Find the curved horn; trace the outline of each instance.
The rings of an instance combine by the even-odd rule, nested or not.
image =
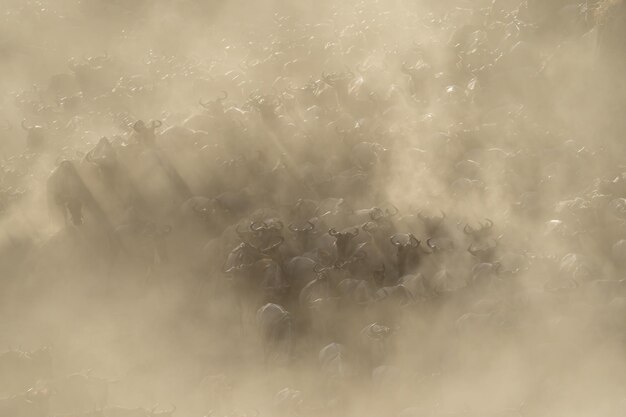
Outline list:
[[[336,231],[336,229],[335,228],[331,228],[330,230],[329,228],[328,234],[333,237],[335,237],[340,234]]]
[[[279,220],[275,222],[274,221],[273,228],[275,228],[277,230],[283,230],[284,226],[283,222]]]
[[[468,235],[474,234],[475,230],[468,224],[466,224],[463,230],[464,233]]]
[[[261,252],[266,253],[264,252],[268,252],[278,247],[284,242],[284,238],[281,236],[280,236],[277,242],[274,244],[268,247],[263,249]]]
[[[354,227],[354,229],[352,233],[349,234],[353,237],[351,238],[353,238],[359,235],[360,231],[358,227]]]
[[[390,237],[390,241],[392,244],[393,245],[397,247],[401,247],[402,246],[401,242],[398,241],[398,235],[393,235]]]
[[[26,121],[25,118],[23,121],[22,119],[21,125],[22,129],[25,129],[23,130],[28,131],[33,128],[25,125]]]
[[[263,221],[259,222],[252,222],[250,226],[250,230],[254,232],[257,232],[261,230],[266,230],[268,229],[268,225]]]
[[[488,222],[485,224],[481,224],[481,227],[484,229],[490,229],[492,228],[494,224],[493,221],[487,218],[485,219]]]
[[[370,233],[373,229],[374,231],[376,227],[374,222],[365,222],[361,227],[364,231]]]
[[[150,128],[154,130],[162,126],[162,122],[159,120],[152,120],[150,124]]]
[[[208,109],[210,108],[210,102],[203,102],[202,99],[199,99],[199,103],[203,108]]]
[[[413,234],[409,234],[410,243],[413,248],[415,248],[419,247],[420,243],[421,243]]]
[[[315,228],[315,224],[309,220],[307,220],[307,224],[310,226],[302,231],[308,232],[313,231]]]
[[[426,242],[428,247],[434,251],[438,250],[439,248],[435,245],[431,243],[433,238],[428,238]]]
[[[290,223],[288,227],[288,228],[291,232],[296,233],[301,232],[301,230],[296,228],[293,224],[294,223]]]
[[[217,98],[216,101],[220,102],[227,99],[228,97],[229,96],[227,91],[226,90],[222,90],[222,96]]]

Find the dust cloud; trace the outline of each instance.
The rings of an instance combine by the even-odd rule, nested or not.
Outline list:
[[[626,165],[624,144],[626,4],[615,0],[348,0],[344,1],[58,0],[2,0],[0,16],[0,417],[76,417],[455,416],[624,416],[626,412]]]

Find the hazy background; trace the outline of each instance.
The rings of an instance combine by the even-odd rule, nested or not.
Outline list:
[[[623,278],[624,233],[622,116],[624,98],[622,45],[599,41],[597,23],[611,20],[596,9],[621,2],[531,1],[236,1],[4,0],[0,6],[0,115],[1,203],[0,232],[0,348],[28,350],[51,347],[56,377],[90,369],[93,375],[111,380],[109,404],[129,407],[178,406],[175,416],[232,415],[276,415],[275,394],[286,386],[302,392],[300,415],[394,416],[409,408],[405,415],[618,416],[626,411],[625,304]],[[161,132],[204,110],[198,103],[228,92],[227,105],[241,108],[252,93],[282,94],[331,72],[355,71],[383,104],[360,119],[339,108],[316,119],[298,103],[299,118],[280,107],[285,127],[277,140],[258,116],[245,117],[227,159],[264,150],[272,167],[285,153],[297,175],[306,176],[307,148],[317,141],[315,169],[324,165],[336,178],[351,154],[345,142],[381,142],[389,151],[369,180],[369,193],[345,193],[346,202],[355,209],[394,204],[403,216],[444,211],[458,251],[439,262],[437,271],[449,273],[449,290],[475,276],[462,228],[490,218],[500,242],[498,260],[515,275],[503,283],[511,289],[477,289],[466,305],[428,303],[385,316],[387,325],[396,328],[378,376],[359,368],[337,391],[343,408],[334,407],[316,354],[331,338],[298,340],[298,354],[289,366],[265,367],[253,317],[257,306],[250,306],[241,328],[238,305],[219,270],[236,241],[234,233],[208,233],[183,225],[174,197],[162,192],[163,211],[152,219],[175,228],[167,243],[169,259],[154,261],[154,246],[129,243],[130,261],[110,261],[102,240],[90,234],[89,221],[80,229],[51,219],[46,200],[46,180],[62,158],[78,160],[104,136],[126,138],[135,120],[162,120]],[[178,143],[175,134],[158,142],[195,195],[207,195],[205,179],[220,172],[212,151]],[[73,73],[71,64],[107,54],[109,69],[75,107],[63,108],[49,88],[53,75]],[[294,195],[279,185],[251,183],[253,208],[269,207],[280,210],[311,194]],[[45,150],[27,150],[22,124],[47,126]],[[362,325],[381,318],[362,311],[346,311],[356,336]],[[401,67],[427,64],[417,88]],[[431,236],[398,219],[397,232],[414,232],[423,241]],[[207,132],[202,140],[224,142],[226,133]],[[115,226],[125,223],[122,209],[109,216]],[[477,323],[459,324],[458,319],[470,311]],[[112,89],[126,93],[93,104]],[[339,342],[349,344],[355,336],[347,332]],[[578,256],[569,270],[567,254]],[[610,35],[619,38],[619,22]],[[223,173],[226,185],[234,177]]]

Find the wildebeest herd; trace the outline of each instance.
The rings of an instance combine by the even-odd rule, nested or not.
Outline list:
[[[626,414],[626,178],[622,134],[626,94],[622,73],[626,66],[626,5],[619,0],[459,0],[306,2],[245,2],[60,0],[46,1],[7,2],[0,30],[0,56],[7,62],[0,85],[0,330],[0,417],[357,416],[597,416],[618,417]]]

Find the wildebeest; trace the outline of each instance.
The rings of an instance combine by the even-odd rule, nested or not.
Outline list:
[[[99,212],[92,194],[81,177],[74,162],[66,160],[61,162],[48,179],[47,184],[48,207],[52,215],[61,214],[66,225],[70,220],[73,225],[78,226],[82,224],[84,219],[83,208],[87,206]]]
[[[264,359],[267,364],[270,361],[277,361],[283,363],[289,360],[292,353],[294,333],[292,317],[284,308],[276,304],[269,303],[258,309],[256,316],[256,320],[260,335],[264,352]]]

